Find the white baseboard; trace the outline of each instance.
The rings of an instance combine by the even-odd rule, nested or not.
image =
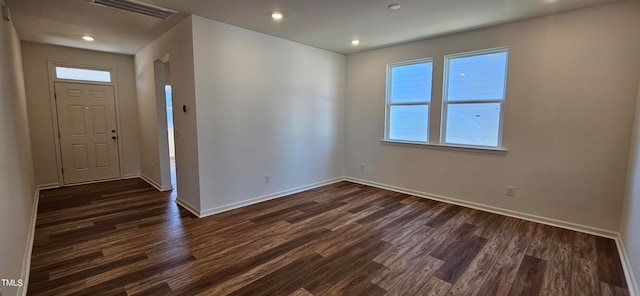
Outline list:
[[[176,197],[176,203],[180,206],[184,208],[196,216],[196,217],[201,218],[200,212],[196,207],[185,201],[179,197]]]
[[[58,183],[48,183],[46,184],[40,184],[36,186],[36,193],[39,197],[39,192],[43,190],[58,188],[60,187],[60,184]]]
[[[614,239],[618,238],[618,233],[613,231],[608,230],[555,219],[497,207],[467,201],[455,198],[408,189],[386,184],[359,179],[347,176],[344,180],[356,183],[408,194],[415,196],[439,201],[493,213],[521,219],[544,224],[562,228],[581,232],[609,238]]]
[[[630,296],[640,296],[640,289],[634,273],[632,265],[627,253],[626,249],[621,236],[619,234],[616,239],[619,255],[620,253],[620,258],[625,275],[629,291]]]
[[[34,200],[27,239],[26,250],[23,260],[21,278],[23,281],[23,286],[19,287],[17,295],[27,295],[28,286],[30,273],[31,259],[35,235],[35,231],[38,208],[39,199],[41,190],[59,187],[56,182],[55,186],[50,184],[41,185],[37,185],[35,189]]]
[[[278,192],[257,197],[213,208],[199,211],[198,217],[205,217],[224,212],[246,206],[278,198],[297,193],[308,190],[342,181],[346,180],[344,177],[340,177],[294,188]]]
[[[127,174],[123,175],[123,179],[127,179],[140,178],[141,176],[141,174],[139,173],[133,173],[131,174]]]
[[[162,186],[155,181],[144,174],[140,173],[139,176],[142,179],[157,189],[157,190],[162,192],[174,190],[172,185],[168,185]]]

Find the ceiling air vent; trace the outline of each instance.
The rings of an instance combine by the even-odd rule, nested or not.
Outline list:
[[[158,18],[165,20],[169,19],[172,16],[177,13],[177,11],[141,2],[132,0],[88,0],[92,3],[97,5],[115,8],[135,13],[141,14]]]

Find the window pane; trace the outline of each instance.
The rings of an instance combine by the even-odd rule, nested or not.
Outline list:
[[[167,119],[167,123],[168,129],[173,129],[173,121],[172,100],[172,89],[170,85],[165,85],[165,95],[166,101]]]
[[[419,63],[406,65],[392,66],[391,71],[391,82],[390,86],[391,90],[391,95],[390,102],[393,103],[416,102],[429,102],[431,97],[432,79],[432,62],[423,62]]]
[[[503,100],[505,87],[506,75],[507,51],[499,52],[465,57],[453,58],[449,60],[448,87],[447,97],[449,101],[474,100]]]
[[[478,103],[476,104],[448,104],[447,112],[446,133],[446,144],[456,144],[497,147],[499,135],[501,104],[497,103]]]
[[[56,67],[56,77],[59,79],[82,80],[84,81],[107,82],[111,82],[111,73],[108,71],[93,70],[76,68]]]
[[[412,141],[427,142],[428,124],[428,119],[429,105],[413,105],[411,106],[390,106],[389,139],[394,140]]]

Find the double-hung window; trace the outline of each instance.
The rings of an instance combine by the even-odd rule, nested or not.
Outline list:
[[[386,124],[385,139],[398,141],[427,143],[429,131],[429,108],[431,100],[432,80],[432,75],[433,63],[431,59],[423,59],[408,62],[389,64],[387,70],[387,92],[386,115]]]
[[[443,98],[443,107],[441,137],[441,143],[449,145],[476,146],[495,148],[500,148],[502,144],[502,131],[507,71],[508,48],[503,48],[494,49],[445,56],[445,64]]]

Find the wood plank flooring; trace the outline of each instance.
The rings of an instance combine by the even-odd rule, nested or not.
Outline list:
[[[28,295],[328,295],[629,295],[615,244],[613,240],[347,182],[342,182],[201,219],[196,218],[175,204],[173,193],[160,193],[139,178],[43,191],[40,198]]]

